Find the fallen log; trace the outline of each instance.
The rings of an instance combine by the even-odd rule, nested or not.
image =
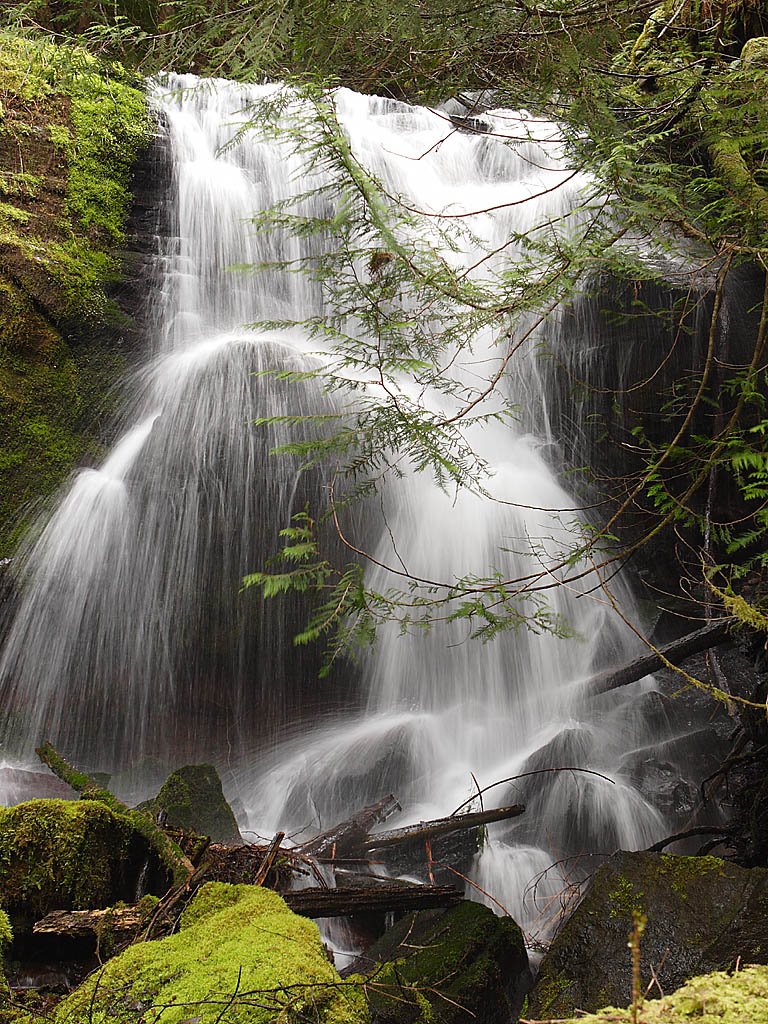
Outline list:
[[[452,885],[438,886],[398,884],[376,887],[331,889],[311,888],[293,891],[281,894],[291,910],[299,915],[313,918],[322,917],[335,917],[361,913],[381,913],[430,909],[451,906],[463,900],[463,894]]]
[[[395,797],[390,794],[374,804],[364,808],[348,819],[297,847],[297,851],[303,855],[313,857],[317,859],[327,857],[333,858],[350,856],[360,851],[366,838],[375,825],[384,822],[392,813],[402,809]]]
[[[605,671],[592,676],[582,683],[587,693],[597,695],[632,683],[656,671],[665,666],[665,660],[677,664],[686,658],[724,643],[730,636],[730,629],[735,620],[730,618],[708,625],[686,636],[658,648],[659,653],[650,653],[616,670]]]
[[[338,889],[377,889],[397,887],[401,888],[404,884],[403,879],[378,875],[360,870],[355,871],[337,868],[334,872],[335,884]]]
[[[363,849],[369,851],[388,848],[399,844],[429,840],[450,833],[469,829],[495,822],[509,819],[521,815],[525,810],[524,805],[514,805],[505,807],[441,818],[367,836],[363,844]]]
[[[462,893],[453,886],[434,886],[386,883],[378,887],[343,888],[339,889],[313,888],[291,891],[281,894],[287,905],[294,913],[307,917],[336,917],[362,913],[381,913],[430,909],[454,905],[462,900]],[[33,934],[82,939],[99,935],[107,931],[111,934],[134,934],[147,923],[147,913],[136,905],[99,910],[53,911],[33,925]]]
[[[32,930],[34,935],[48,935],[78,939],[101,935],[107,932],[111,935],[133,935],[146,925],[149,917],[146,909],[138,906],[126,906],[105,909],[66,911],[66,910],[53,911],[34,924]]]

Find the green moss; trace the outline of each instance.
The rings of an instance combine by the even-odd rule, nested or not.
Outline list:
[[[12,221],[20,225],[28,223],[30,219],[30,215],[25,211],[21,210],[10,204],[4,203],[0,203],[0,224],[4,221]]]
[[[115,247],[121,246],[130,200],[131,167],[152,133],[144,95],[133,78],[120,64],[102,62],[78,47],[54,45],[45,40],[0,30],[0,332],[0,557],[13,551],[31,503],[53,491],[77,462],[100,456],[94,412],[103,406],[103,398],[124,366],[123,357],[103,330],[106,325],[116,334],[122,315],[108,296],[121,271]]]
[[[4,974],[2,966],[2,958],[7,948],[11,945],[13,938],[13,933],[10,921],[7,914],[2,910],[0,910],[0,988],[4,988]],[[0,1002],[0,1009],[2,1006],[2,1002]]]
[[[710,856],[684,857],[662,854],[660,860],[661,870],[673,893],[683,900],[687,900],[689,887],[693,882],[697,882],[711,874],[719,878],[723,877],[725,865],[721,859]]]
[[[141,805],[141,809],[155,815],[163,810],[167,816],[167,822],[170,826],[192,830],[202,835],[210,836],[216,842],[240,844],[242,840],[234,815],[223,794],[220,776],[213,765],[185,765],[170,774],[156,798]]]
[[[768,967],[749,967],[733,974],[718,972],[693,979],[672,995],[645,1003],[637,1016],[640,1024],[708,1024],[764,1024],[768,1019]],[[578,1017],[578,1024],[630,1024],[632,1018],[631,1011],[609,1007],[594,1014]]]
[[[23,171],[13,173],[4,171],[0,173],[0,194],[10,198],[17,197],[24,197],[33,198],[39,194],[43,181],[41,177],[27,173]]]
[[[119,815],[99,801],[34,800],[7,808],[0,808],[0,902],[14,920],[26,925],[53,909],[79,909],[107,906],[130,883],[131,867],[147,858],[147,845],[127,816]]]
[[[608,914],[612,918],[620,916],[631,916],[634,911],[643,912],[642,902],[643,894],[636,891],[634,886],[630,880],[622,876],[618,880],[616,885],[612,891],[608,893],[607,899],[609,906]]]
[[[11,943],[13,938],[13,934],[9,918],[5,912],[0,909],[0,957]]]
[[[563,1002],[570,1002],[570,982],[561,975],[553,974],[542,978],[537,982],[536,991],[536,1014],[546,1018],[557,1013]]]
[[[291,913],[277,893],[258,887],[209,883],[203,887],[183,915],[179,933],[157,941],[132,946],[90,978],[58,1007],[54,1019],[61,1024],[102,1024],[149,1024],[162,1020],[162,1024],[176,1024],[193,1019],[201,1024],[224,1020],[232,1024],[267,1024],[272,1022],[317,1021],[327,1024],[362,1024],[367,1018],[361,987],[351,982],[342,982],[325,955],[317,928],[312,922]]]
[[[763,68],[768,68],[768,37],[762,36],[752,38],[747,40],[742,50],[741,57],[743,64],[754,67]]]
[[[177,884],[187,883],[193,868],[178,846],[141,810],[129,808],[88,774],[78,770],[68,763],[51,744],[46,742],[35,751],[41,759],[56,775],[81,794],[83,800],[96,801],[106,806],[122,822],[141,838]]]
[[[0,94],[14,95],[16,103],[4,121],[5,132],[23,135],[25,126],[41,130],[52,148],[62,152],[64,162],[60,169],[66,176],[66,201],[56,221],[59,231],[51,231],[51,224],[41,224],[38,234],[8,238],[27,258],[36,258],[63,287],[64,309],[52,309],[53,318],[104,316],[107,306],[105,291],[119,269],[112,249],[122,241],[130,199],[129,187],[132,164],[151,138],[151,125],[143,92],[136,88],[133,78],[121,65],[101,63],[85,51],[0,31]],[[41,109],[49,120],[40,125]]]

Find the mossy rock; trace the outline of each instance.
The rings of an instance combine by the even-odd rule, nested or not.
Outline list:
[[[171,773],[155,799],[142,805],[143,810],[156,814],[164,812],[168,826],[192,830],[217,842],[235,845],[242,844],[242,839],[234,815],[223,794],[221,780],[215,767],[209,764],[184,766]]]
[[[750,966],[734,973],[716,972],[693,979],[673,994],[644,1004],[637,1016],[638,1024],[729,1024],[765,1024],[768,1020],[768,969],[760,966]],[[632,1010],[607,1007],[597,1013],[579,1017],[563,1024],[633,1024]]]
[[[162,1024],[226,1022],[230,1024],[287,1024],[310,1021],[319,1024],[364,1024],[368,1019],[361,987],[353,982],[342,982],[327,957],[315,924],[292,913],[278,894],[260,887],[209,883],[203,886],[182,916],[180,932],[161,940],[133,945],[94,974],[58,1007],[53,1018],[60,1024],[145,1024],[162,1020]]]
[[[489,908],[475,902],[465,901],[443,912],[431,911],[408,915],[396,923],[365,955],[373,964],[367,991],[374,1021],[378,1024],[411,1024],[428,1021],[438,1024],[495,1024],[500,1021],[516,1020],[532,981],[522,933],[511,917],[497,917]]]
[[[670,993],[701,973],[732,968],[738,963],[768,964],[768,869],[745,869],[712,857],[686,857],[624,852],[614,855],[597,873],[584,899],[556,937],[541,966],[536,985],[529,998],[528,1017],[541,1019],[570,1017],[577,1009],[593,1012],[606,1005],[623,1006],[631,999],[631,959],[627,944],[634,910],[648,917],[641,944],[641,975],[644,989],[655,973],[662,991]]]
[[[121,900],[131,902],[135,899],[137,882],[145,866],[149,878],[166,878],[145,836],[135,828],[129,817],[117,813],[98,800],[69,801],[52,799],[32,801],[0,809],[0,904],[8,913],[17,928],[24,930],[51,910],[101,908]]]

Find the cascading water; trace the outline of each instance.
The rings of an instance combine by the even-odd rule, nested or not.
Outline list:
[[[333,398],[311,382],[297,386],[258,371],[317,366],[316,346],[298,331],[251,332],[244,325],[263,320],[297,320],[322,313],[322,284],[275,269],[256,276],[227,270],[232,265],[302,258],[306,240],[257,234],[252,215],[306,189],[301,158],[291,147],[238,130],[248,104],[274,89],[199,80],[175,76],[152,88],[170,137],[173,170],[172,233],[160,249],[157,288],[158,351],[135,380],[124,435],[100,469],[81,472],[22,561],[23,597],[0,663],[4,702],[6,755],[22,762],[45,735],[74,760],[118,773],[114,784],[130,794],[129,768],[148,789],[154,761],[216,760],[259,832],[323,825],[392,790],[411,820],[450,813],[481,785],[539,769],[566,766],[594,771],[531,777],[490,790],[485,805],[525,802],[528,812],[513,824],[495,826],[474,870],[478,883],[536,932],[570,872],[550,865],[586,854],[646,846],[666,828],[662,816],[618,768],[625,753],[652,743],[647,721],[632,709],[644,684],[589,700],[575,683],[597,669],[629,655],[632,635],[596,595],[594,577],[549,592],[551,607],[573,630],[570,639],[518,629],[487,644],[471,641],[462,621],[438,625],[426,636],[410,636],[387,625],[360,669],[356,689],[327,700],[319,682],[314,703],[306,694],[318,664],[290,645],[303,610],[238,594],[240,579],[275,551],[277,532],[307,500],[320,501],[322,474],[299,473],[296,461],[269,455],[288,427],[253,428],[253,418],[333,411]],[[562,520],[578,515],[545,457],[552,441],[535,348],[562,327],[553,314],[514,361],[502,385],[523,411],[520,428],[494,422],[474,425],[469,440],[488,466],[494,501],[469,490],[448,495],[425,473],[413,473],[384,491],[372,552],[377,562],[441,581],[495,570],[512,579],[548,565],[567,538]],[[494,249],[513,259],[508,237],[561,215],[574,205],[580,183],[534,138],[511,149],[490,136],[447,131],[445,119],[427,110],[341,91],[336,96],[337,111],[358,160],[389,187],[429,214],[499,208],[470,218],[463,249],[449,254],[452,262],[471,267]],[[489,381],[504,358],[495,335],[474,338],[473,366]],[[389,586],[387,569],[374,566],[368,578],[375,589]],[[631,597],[617,581],[613,589],[631,617]]]

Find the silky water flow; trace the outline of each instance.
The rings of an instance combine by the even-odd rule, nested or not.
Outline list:
[[[668,822],[621,768],[629,753],[650,747],[656,738],[640,709],[652,680],[591,700],[577,684],[592,671],[630,658],[637,641],[595,589],[594,575],[547,593],[551,609],[571,627],[570,639],[519,628],[486,643],[469,640],[466,622],[439,623],[424,636],[384,625],[345,697],[326,700],[311,656],[291,644],[307,608],[240,593],[240,580],[278,549],[277,533],[303,505],[323,502],[326,482],[320,472],[299,474],[296,459],[269,455],[274,446],[313,426],[253,425],[254,418],[334,412],[336,398],[311,382],[296,384],[262,371],[312,369],[323,361],[317,344],[298,329],[250,330],[252,322],[300,320],[323,314],[323,284],[299,273],[237,271],[234,266],[303,258],[312,239],[256,232],[252,216],[322,182],[322,164],[309,171],[293,145],[241,127],[252,103],[278,94],[278,88],[169,76],[150,87],[170,149],[172,177],[167,236],[160,239],[151,299],[157,328],[154,352],[130,385],[121,438],[99,469],[83,469],[17,560],[21,598],[0,662],[6,763],[32,766],[34,745],[46,737],[76,762],[113,773],[113,786],[127,797],[143,796],[168,769],[186,761],[216,760],[251,829],[261,834],[327,826],[392,791],[403,805],[402,823],[445,815],[497,780],[549,768],[590,769],[535,775],[489,789],[483,805],[526,804],[523,817],[492,826],[472,869],[471,895],[507,909],[535,941],[549,935],[569,887],[585,874],[584,857],[644,847],[665,833]],[[555,563],[577,513],[554,468],[558,438],[552,438],[537,351],[564,326],[555,311],[513,359],[501,385],[522,410],[519,425],[492,421],[470,427],[467,439],[489,468],[483,494],[439,488],[428,472],[410,473],[385,488],[377,515],[366,512],[374,559],[367,578],[374,589],[388,590],[391,564],[438,582],[495,571],[512,580]],[[444,114],[339,90],[334,105],[357,161],[426,215],[420,222],[428,235],[440,214],[487,210],[463,220],[447,260],[481,277],[516,257],[508,239],[574,209],[583,181],[560,162],[555,127],[501,112],[487,115],[489,134],[456,131]],[[453,369],[479,388],[499,370],[504,327],[474,337],[470,365]],[[611,586],[628,619],[638,620],[630,594],[619,578]],[[495,136],[528,134],[513,147]],[[323,214],[307,196],[301,211]],[[423,396],[439,409],[446,396]]]

